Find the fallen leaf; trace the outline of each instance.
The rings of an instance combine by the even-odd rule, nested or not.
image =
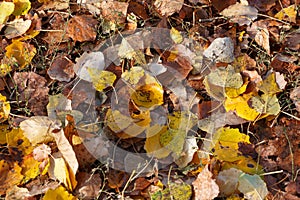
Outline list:
[[[40,162],[44,161],[44,160],[49,158],[49,156],[51,153],[51,149],[48,145],[44,144],[42,144],[34,148],[33,153],[33,158],[38,161]]]
[[[110,21],[117,24],[125,23],[126,19],[128,4],[128,2],[109,1],[102,1],[100,4],[100,10],[102,17],[108,21]]]
[[[96,90],[100,92],[103,92],[104,89],[108,87],[113,86],[114,83],[116,79],[117,78],[115,74],[109,71],[103,70],[96,70],[93,68],[87,68],[87,70],[92,80],[93,85]]]
[[[48,117],[53,119],[57,119],[58,117],[58,112],[61,111],[72,110],[72,106],[71,105],[72,101],[66,97],[62,94],[59,94],[55,95],[50,95],[49,98],[49,102],[47,105],[47,109]]]
[[[226,17],[232,18],[229,20],[235,23],[237,23],[241,26],[246,25],[250,25],[250,23],[256,19],[258,14],[258,10],[255,7],[247,5],[242,4],[237,2],[236,4],[232,5],[231,5],[227,8],[223,10],[220,14]]]
[[[180,32],[173,27],[172,27],[170,31],[170,35],[173,41],[177,44],[181,43],[183,40],[183,38]]]
[[[12,164],[12,166],[4,160],[0,160],[0,195],[4,195],[8,189],[12,188],[13,186],[17,185],[22,181],[23,177],[23,176],[21,173],[22,169],[16,162]]]
[[[212,5],[219,11],[217,12],[220,12],[230,6],[235,4],[238,1],[234,0],[231,0],[224,2],[220,0],[211,0]],[[205,3],[203,4],[209,4],[207,3],[209,2]],[[204,0],[199,0],[202,1]]]
[[[208,170],[208,165],[206,165],[203,170],[199,173],[196,179],[192,184],[194,189],[195,196],[195,200],[209,200],[213,199],[219,195],[219,187],[214,179],[212,179],[213,174]]]
[[[68,0],[52,0],[54,1],[48,0],[39,0],[40,3],[44,2],[43,3],[43,5],[37,9],[40,11],[43,10],[49,10],[53,9],[60,10],[64,10],[68,9],[70,5],[70,1]]]
[[[9,200],[12,199],[20,199],[20,200],[33,198],[33,194],[32,196],[27,188],[19,187],[15,185],[13,187],[6,191],[6,194],[5,199]]]
[[[295,29],[297,30],[293,31],[289,34],[287,34],[284,40],[284,45],[288,48],[292,50],[297,51],[300,49],[300,40],[298,39],[300,34],[300,29]]]
[[[223,170],[220,172],[219,173],[216,179],[216,181],[219,187],[220,191],[220,196],[225,196],[227,197],[235,193],[237,189],[238,185],[239,176],[243,173],[242,171],[234,168],[230,168],[230,169]]]
[[[50,159],[50,165],[48,171],[49,177],[54,180],[57,180],[65,185],[66,188],[71,191],[75,188],[77,183],[75,179],[75,175],[71,172],[70,171],[66,162],[62,156],[61,153],[57,152],[58,153],[53,153]]]
[[[153,3],[154,7],[158,13],[162,16],[166,16],[166,17],[171,15],[175,13],[180,11],[183,5],[184,1],[185,0],[176,0],[178,1],[167,0],[161,1],[163,0],[155,0]]]
[[[143,68],[141,67],[134,67],[129,70],[122,73],[122,79],[132,85],[137,85],[140,80],[145,74],[145,72]]]
[[[59,56],[54,59],[51,65],[47,71],[47,73],[51,79],[57,80],[60,81],[69,82],[74,76],[73,62],[65,56]]]
[[[264,92],[264,94],[270,95],[275,94],[282,91],[279,87],[279,86],[276,81],[276,74],[274,72],[270,71],[269,71],[265,78],[263,80],[261,84],[260,86],[259,84],[259,90],[263,92]],[[280,79],[278,80],[282,79],[277,76]]]
[[[35,55],[36,54],[36,50],[34,46],[24,42],[21,42],[17,40],[13,40],[13,42],[4,49],[6,49],[6,53],[5,54],[7,58],[11,59],[15,58],[18,65],[20,69],[23,69],[27,65],[31,63],[31,61]]]
[[[90,15],[76,15],[70,20],[67,26],[67,35],[75,41],[83,42],[88,41],[94,41],[96,38],[97,32],[96,27],[98,23],[99,22]]]
[[[6,38],[11,39],[22,35],[27,32],[27,31],[30,27],[32,22],[31,21],[31,20],[16,19],[12,21],[7,23],[7,27],[4,32]]]
[[[270,95],[264,94],[260,96],[253,96],[250,100],[251,107],[255,109],[258,112],[262,114],[273,115],[277,115],[280,111],[280,106],[277,98],[276,95]]]
[[[8,2],[2,1],[4,2],[0,2],[0,12],[1,10],[0,19],[0,25],[4,24],[4,22],[5,24],[8,18],[13,12],[15,8],[15,6],[13,2]],[[1,31],[1,27],[0,29]]]
[[[53,119],[51,119],[45,116],[34,116],[30,118],[21,122],[20,124],[20,128],[24,131],[24,134],[29,140],[32,145],[35,146],[40,143],[47,143],[51,141],[55,141],[53,136],[52,131],[56,129],[60,129],[61,123],[60,121]]]
[[[249,175],[244,173],[240,175],[238,181],[239,182],[238,186],[238,190],[244,194],[244,196],[246,199],[257,200],[265,199],[266,195],[267,197],[268,192],[266,184],[258,175]]]
[[[3,122],[7,120],[9,116],[11,107],[10,106],[9,102],[6,101],[6,97],[1,94],[0,95],[0,122]]]
[[[40,167],[41,162],[38,161],[33,158],[33,155],[27,155],[29,156],[25,156],[21,166],[22,168],[22,175],[24,175],[24,177],[22,181],[22,183],[25,183],[32,179],[36,178],[39,174],[40,176],[40,170],[39,165]]]
[[[61,199],[68,200],[76,200],[77,198],[75,197],[66,190],[63,186],[61,186],[57,187],[57,188],[53,190],[54,189],[49,189],[45,194],[42,199],[45,200]]]
[[[10,64],[9,64],[3,63],[5,64],[0,64],[0,77],[4,77],[5,76],[10,72],[12,71],[12,68]]]
[[[27,14],[28,12],[31,8],[31,2],[28,0],[14,0],[13,2],[15,6],[13,14],[14,15],[16,16],[23,15]]]
[[[170,182],[172,183],[169,183],[168,187],[163,190],[160,190],[151,194],[151,199],[175,199],[188,200],[190,199],[192,194],[192,190],[191,186],[185,183],[176,183]]]
[[[219,62],[230,63],[234,61],[234,53],[233,55],[234,49],[234,44],[231,38],[227,37],[223,37],[225,38],[217,38],[210,44],[208,48],[204,50],[203,55],[207,58],[214,62]]]
[[[76,58],[76,63],[74,66],[74,70],[77,75],[80,78],[89,82],[92,82],[92,79],[89,74],[88,69],[92,69],[96,71],[100,71],[104,69],[105,65],[104,56],[102,52],[98,51],[99,52],[91,52],[89,53],[85,52],[78,58]]]
[[[78,184],[75,191],[77,194],[78,198],[83,199],[93,199],[97,198],[101,189],[102,181],[99,174],[94,173],[90,174],[89,174],[85,172],[79,172],[77,175]]]
[[[296,5],[291,5],[289,6],[285,8],[284,8],[276,14],[275,15],[274,17],[280,20],[285,20],[289,22],[296,23],[296,15],[297,17]]]
[[[258,30],[256,34],[254,40],[255,38],[256,43],[265,49],[268,55],[269,54],[270,56],[270,47],[269,36],[269,32],[267,28],[263,28],[263,29]]]

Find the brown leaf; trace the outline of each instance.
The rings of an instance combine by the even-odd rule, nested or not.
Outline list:
[[[299,41],[300,35],[300,29],[295,30],[297,31],[292,32],[292,33],[287,35],[284,42],[284,45],[288,48],[295,51],[299,51],[300,45],[300,39]]]
[[[277,54],[272,61],[270,65],[276,71],[283,73],[293,73],[295,70],[300,69],[300,66],[293,63],[294,62],[298,59],[297,58],[292,56],[289,56],[281,54]]]
[[[219,188],[214,179],[212,179],[212,175],[213,175],[208,169],[208,165],[206,165],[202,172],[198,174],[197,178],[192,184],[194,188],[195,196],[195,200],[209,200],[213,199],[218,196],[219,192]]]
[[[28,103],[28,107],[29,107],[31,112],[32,112],[36,115],[46,115],[46,106],[48,103],[48,96],[49,88],[45,85],[47,85],[47,80],[43,77],[33,72],[19,72],[15,73],[13,78],[15,83],[17,87],[18,92],[20,95],[19,100],[24,101],[22,102]],[[13,85],[12,83],[11,87],[15,87],[14,83]]]
[[[183,5],[184,1],[185,0],[175,0],[177,1],[171,0],[155,0],[154,4],[153,2],[154,7],[158,13],[162,16],[169,16],[175,13],[180,11]]]
[[[275,4],[276,0],[248,0],[249,4],[249,5],[254,6],[258,9],[258,10],[263,12],[268,11],[274,6],[275,6]]]
[[[69,22],[67,28],[67,35],[75,41],[83,42],[86,41],[94,41],[96,38],[97,32],[96,27],[98,23],[99,22],[90,15],[77,15],[79,16],[74,16]]]
[[[60,57],[56,57],[50,67],[47,71],[48,74],[51,79],[55,79],[55,80],[68,82],[74,77],[73,62],[70,60],[65,56],[58,56]]]
[[[102,186],[102,181],[99,174],[93,173],[94,174],[89,174],[85,172],[79,172],[76,177],[78,182],[78,186],[76,188],[75,192],[78,196],[80,199],[96,199],[98,194],[100,190],[101,184]]]
[[[295,103],[296,109],[300,114],[300,87],[296,87],[298,88],[293,89],[291,93],[290,92],[290,97],[293,101],[294,105]]]
[[[126,21],[126,17],[128,5],[129,4],[125,2],[111,1],[102,1],[100,5],[101,14],[103,18],[109,21],[111,21],[115,23],[123,23]]]
[[[140,3],[134,1],[130,1],[129,4],[128,11],[127,9],[128,13],[128,14],[133,13],[138,16],[144,20],[148,19],[149,18],[149,14],[148,16],[145,6],[145,4],[143,5]]]
[[[231,5],[235,4],[237,1],[235,0],[221,1],[223,0],[211,0],[212,5],[220,12]]]

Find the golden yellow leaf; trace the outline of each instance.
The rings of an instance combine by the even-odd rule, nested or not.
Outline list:
[[[0,122],[3,122],[7,120],[9,116],[10,112],[10,106],[9,102],[6,101],[6,97],[0,94]]]
[[[22,168],[16,163],[13,163],[12,166],[7,162],[4,160],[0,160],[0,195],[4,195],[8,189],[12,188],[14,185],[18,185],[22,180],[23,179],[23,175],[21,173]]]
[[[183,38],[181,34],[178,30],[173,27],[172,27],[170,31],[170,35],[172,40],[177,44],[181,43],[183,40]]]
[[[21,166],[22,168],[22,174],[24,175],[24,179],[23,179],[22,183],[26,183],[28,181],[37,177],[40,173],[39,164],[40,166],[41,162],[36,161],[33,157],[32,155],[27,155],[29,156],[25,156]]]
[[[5,64],[0,64],[0,77],[4,77],[5,76],[10,72],[12,71],[12,69],[10,65],[3,63]]]
[[[124,81],[132,85],[136,85],[144,75],[145,73],[143,68],[141,67],[132,67],[130,70],[123,72],[121,76]]]
[[[242,159],[240,155],[239,154],[238,147],[239,149],[238,143],[250,143],[249,139],[250,137],[249,136],[242,133],[240,133],[238,129],[225,128],[221,128],[217,130],[217,131],[213,136],[213,142],[215,145],[212,150],[214,155],[220,160],[224,161],[231,162],[237,161]]]
[[[296,23],[296,18],[297,14],[296,5],[291,5],[291,6],[284,8],[276,14],[275,15],[274,17],[280,20],[287,20],[287,21]]]
[[[227,87],[225,89],[226,97],[233,98],[237,97],[245,92],[247,88],[248,82],[245,82],[241,87],[236,89],[237,88],[233,88]]]
[[[31,3],[30,0],[13,0],[13,2],[15,6],[15,8],[13,14],[14,15],[16,16],[23,15],[27,14],[31,7]]]
[[[150,112],[149,110],[144,110],[146,111],[140,110],[138,114],[134,113],[135,112],[132,112],[131,117],[133,120],[133,122],[139,126],[147,126],[149,125],[151,121]]]
[[[6,133],[6,143],[10,146],[8,147],[13,147],[17,148],[24,153],[23,154],[23,155],[27,155],[33,152],[33,148],[29,140],[24,136],[23,131],[19,128],[13,128],[12,130]]]
[[[66,190],[63,186],[60,186],[54,190],[51,189],[46,192],[43,198],[43,200],[76,200],[77,198],[75,197]]]
[[[121,138],[125,139],[128,138],[134,137],[142,133],[145,129],[148,122],[150,123],[150,113],[145,115],[141,115],[136,124],[134,121],[131,117],[127,116],[124,115],[117,110],[113,110],[109,109],[106,114],[106,123],[109,128]]]
[[[172,151],[161,145],[160,140],[161,134],[166,132],[167,130],[167,126],[162,126],[157,124],[153,126],[148,128],[146,131],[146,139],[144,147],[145,151],[146,149],[147,154],[149,157],[153,156],[159,159],[167,157]]]
[[[14,59],[15,58],[18,65],[19,65],[20,69],[24,68],[26,65],[30,64],[31,60],[32,60],[36,53],[36,50],[34,46],[24,42],[21,42],[17,40],[13,40],[12,44],[8,45],[6,48],[6,57],[10,59]]]
[[[0,25],[5,23],[10,15],[12,14],[15,8],[15,7],[14,3],[10,2],[6,2],[4,1],[0,3]]]
[[[252,158],[243,156],[240,156],[240,160],[239,160],[235,162],[224,162],[222,165],[222,169],[226,169],[235,168],[240,170],[246,173],[253,174],[259,174],[263,173],[263,169],[261,165],[258,164],[258,162],[254,161]]]
[[[254,121],[259,115],[260,113],[255,110],[256,109],[251,108],[248,104],[249,99],[251,98],[253,94],[251,93],[247,94],[243,94],[243,96],[239,96],[235,98],[227,98],[224,103],[224,106],[227,112],[230,111],[235,111],[238,116],[242,118],[250,121]]]
[[[137,106],[141,107],[150,108],[156,105],[160,105],[163,104],[163,91],[162,87],[157,85],[158,84],[148,84],[141,86],[136,89],[135,90],[131,95],[131,98]]]
[[[94,68],[87,68],[87,70],[92,80],[93,85],[96,90],[101,92],[106,88],[110,86],[113,86],[113,84],[117,78],[115,74],[109,71],[102,70],[98,70]]]

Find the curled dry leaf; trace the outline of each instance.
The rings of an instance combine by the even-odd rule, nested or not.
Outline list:
[[[65,56],[60,56],[56,58],[55,58],[50,67],[47,71],[48,74],[51,79],[56,79],[54,80],[69,82],[74,76],[73,62]]]
[[[257,18],[258,11],[255,7],[247,5],[242,4],[237,2],[236,4],[232,5],[231,5],[227,8],[223,10],[220,14],[226,17],[231,17],[231,21],[235,23],[237,23],[241,26],[246,25],[248,25]]]
[[[90,15],[75,15],[69,22],[67,28],[67,35],[75,41],[83,42],[88,41],[94,41],[96,38],[97,32],[96,27],[98,23],[99,22]]]
[[[180,11],[183,5],[184,1],[185,0],[175,0],[177,1],[171,0],[155,0],[153,4],[157,12],[162,16],[166,16],[166,17],[171,15],[175,13]]]
[[[208,170],[208,165],[206,165],[203,170],[199,173],[196,179],[192,184],[194,188],[195,196],[195,200],[209,200],[213,199],[218,196],[219,192],[219,188],[214,179],[212,179],[213,174]]]

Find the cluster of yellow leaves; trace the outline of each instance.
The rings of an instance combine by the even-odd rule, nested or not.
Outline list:
[[[276,81],[275,73],[273,72],[269,73],[265,79],[256,84],[256,88],[250,92],[246,92],[247,87],[249,83],[245,76],[244,78],[239,71],[233,67],[229,65],[227,68],[223,67],[218,68],[205,77],[204,82],[206,89],[210,96],[220,101],[224,102],[224,106],[227,111],[235,111],[238,116],[244,119],[251,121],[257,120],[266,117],[270,115],[277,115],[280,111],[280,106],[276,97],[276,93],[282,91],[279,87]],[[261,95],[259,94],[259,90],[264,93]]]

